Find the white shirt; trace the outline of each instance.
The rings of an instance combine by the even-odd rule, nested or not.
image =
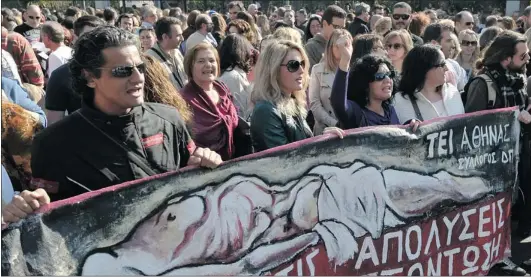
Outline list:
[[[72,57],[72,50],[69,46],[62,45],[50,54],[48,60],[48,68],[47,73],[49,78],[50,77],[53,71],[62,65],[67,63]]]
[[[440,100],[436,102],[432,102],[433,105],[436,111],[439,115],[440,117],[444,117],[448,116],[448,114],[443,100]]]

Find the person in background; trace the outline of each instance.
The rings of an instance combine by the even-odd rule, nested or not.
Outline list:
[[[429,17],[430,21],[428,24],[435,23],[439,22],[438,21],[438,17],[437,12],[432,9],[428,9],[424,11],[424,15],[425,14]]]
[[[147,102],[164,104],[176,108],[179,113],[180,118],[185,122],[188,127],[191,127],[193,116],[191,109],[183,98],[166,76],[166,70],[160,62],[151,56],[147,55],[143,55],[142,58],[146,65],[145,75],[144,96],[144,101]]]
[[[32,44],[32,45],[37,42],[40,42],[41,37],[40,32],[40,27],[42,23],[41,19],[43,18],[40,7],[36,5],[29,5],[24,15],[25,22],[21,25],[14,28],[14,32],[16,32],[20,34]]]
[[[250,106],[250,98],[252,87],[247,77],[252,68],[252,51],[253,47],[243,36],[236,34],[229,34],[219,48],[218,52],[221,58],[220,63],[220,68],[221,76],[217,79],[224,83],[228,88],[232,96],[232,100],[239,116],[244,119],[248,119],[252,110]]]
[[[177,90],[181,90],[187,83],[187,79],[183,64],[183,57],[178,49],[183,40],[181,25],[178,19],[171,17],[164,17],[157,21],[155,28],[155,33],[157,37],[157,43],[150,49],[145,54],[152,56],[163,64],[167,70],[169,78]]]
[[[130,32],[133,32],[134,26],[134,16],[131,14],[121,14],[118,18],[118,26],[123,29]]]
[[[407,31],[403,30],[396,31],[392,31],[384,37],[384,44],[387,50],[387,55],[396,71],[400,75],[402,72],[402,68],[403,62],[408,53],[413,47],[413,43],[412,39],[410,35]]]
[[[289,40],[302,46],[303,45],[302,40],[300,33],[293,28],[287,27],[283,27],[276,29],[273,35],[274,39],[285,40]]]
[[[305,42],[307,42],[318,34],[322,32],[322,27],[321,18],[318,16],[314,15],[310,17],[310,18],[307,22],[305,32]]]
[[[254,106],[251,121],[251,136],[255,151],[262,151],[312,137],[312,132],[305,119],[307,114],[306,97],[306,91],[309,81],[308,59],[302,46],[288,40],[274,40],[267,44],[257,63],[256,74],[261,77],[256,80],[251,96],[251,102]],[[336,128],[329,128],[323,133],[335,133],[342,137],[344,133]]]
[[[245,9],[243,3],[240,1],[233,1],[228,4],[228,7],[230,18],[231,21],[237,19],[237,16],[238,12],[245,11]]]
[[[287,27],[294,28],[292,29],[296,30],[300,35],[302,39],[304,36],[304,31],[296,27],[295,22],[296,22],[295,15],[295,11],[293,10],[286,10],[285,14],[284,15],[283,23],[287,25]],[[276,28],[280,27],[278,26],[278,24]]]
[[[23,83],[29,83],[42,88],[44,85],[44,77],[41,66],[29,41],[19,34],[14,32],[8,34],[7,28],[2,27],[1,38],[1,43],[2,49],[11,54],[17,66],[21,79]]]
[[[256,38],[253,33],[249,24],[245,21],[241,19],[236,19],[230,21],[227,27],[227,34],[232,34],[234,33],[239,34],[243,36],[254,46],[256,42]]]
[[[479,39],[479,43],[480,51],[483,51],[497,36],[503,32],[503,29],[497,26],[490,26],[492,27],[485,28],[481,34]]]
[[[141,48],[143,52],[145,52],[150,49],[156,44],[157,40],[155,32],[153,27],[140,27],[139,32],[139,37],[141,44]]]
[[[304,9],[299,9],[296,14],[296,24],[295,26],[301,30],[306,30],[307,21],[308,15],[305,9],[303,8]]]
[[[254,47],[257,47],[262,38],[261,34],[257,25],[256,25],[254,17],[250,14],[246,12],[239,12],[237,15],[237,19],[241,19],[247,22],[249,25],[254,35],[256,41],[253,44]]]
[[[505,30],[516,30],[516,24],[514,20],[514,19],[509,16],[505,16],[500,19],[498,19],[498,26]]]
[[[72,75],[69,68],[69,64],[67,63],[57,68],[49,78],[46,89],[45,103],[46,115],[49,124],[52,124],[64,118],[66,113],[71,114],[80,108],[81,108],[81,96],[72,89]],[[103,20],[95,16],[83,16],[78,18],[73,26],[76,39],[85,33],[105,24]]]
[[[368,26],[371,32],[373,32],[375,30],[375,26],[378,20],[384,17],[385,16],[379,15],[372,15],[369,21],[369,25]]]
[[[72,49],[64,44],[64,32],[63,28],[59,23],[55,22],[47,22],[41,26],[41,31],[42,41],[46,48],[50,49],[51,51],[48,57],[48,64],[47,73],[49,78],[56,69],[62,65],[67,63],[72,57]]]
[[[36,102],[32,101],[26,90],[23,89],[23,88],[17,81],[3,77],[2,78],[1,86],[2,92],[2,96],[10,102],[18,105],[27,111],[36,122],[40,122],[41,127],[46,127],[48,123],[45,113],[40,106],[38,106]]]
[[[250,14],[256,19],[258,15],[257,16],[258,10],[258,8],[256,4],[250,4],[248,7],[247,13],[248,12]]]
[[[211,17],[213,25],[212,35],[216,41],[217,45],[221,45],[222,42],[225,37],[227,27],[226,22],[223,17],[220,14],[216,13],[211,15]]]
[[[1,76],[4,77],[17,81],[19,84],[23,84],[22,83],[18,70],[17,66],[11,54],[6,51],[2,49],[1,52]]]
[[[465,71],[455,60],[451,59],[451,54],[456,51],[451,48],[455,48],[454,39],[452,39],[451,34],[455,32],[450,26],[443,24],[441,20],[439,23],[431,24],[426,27],[424,34],[424,41],[428,44],[433,44],[441,47],[441,49],[446,58],[446,66],[448,67],[447,76],[447,81],[451,83],[456,86],[459,91],[463,91],[465,86],[468,81],[467,74]]]
[[[387,16],[386,12],[385,11],[385,7],[381,5],[377,4],[374,4],[372,10],[372,15],[378,15],[384,17],[382,16]]]
[[[257,17],[257,25],[262,36],[263,37],[264,37],[271,34],[271,30],[269,21],[267,17],[267,16],[262,14]]]
[[[351,40],[351,34],[346,30],[342,29],[338,29],[333,31],[332,35],[327,45],[322,61],[314,66],[311,72],[311,75],[309,87],[309,96],[310,106],[315,122],[313,129],[313,133],[316,135],[321,135],[326,127],[332,127],[337,126],[338,122],[333,110],[330,100],[333,83],[341,56],[338,45],[336,43],[340,37],[346,37]]]
[[[373,34],[365,34],[359,35],[353,39],[352,45],[353,45],[352,57],[351,61],[353,64],[359,59],[366,55],[371,54],[386,56],[387,54],[383,44],[383,38],[377,35]]]
[[[305,46],[306,52],[310,61],[309,70],[316,64],[320,62],[325,51],[326,43],[330,39],[332,32],[336,29],[340,29],[345,28],[345,23],[346,13],[343,9],[336,5],[331,5],[326,8],[323,14],[322,19],[322,29],[321,33],[316,34],[312,39],[309,39]]]
[[[204,14],[199,14],[196,19],[195,26],[196,31],[186,40],[186,49],[191,49],[196,45],[202,42],[206,42],[211,43],[215,47],[217,47],[217,43],[215,39],[212,35],[213,27],[212,19],[208,15]]]
[[[382,37],[385,37],[392,29],[392,22],[391,18],[387,17],[383,17],[376,22],[374,28],[372,32],[373,33]]]
[[[167,16],[173,17],[177,17],[182,14],[182,11],[180,7],[173,7],[175,8],[170,8],[169,12]]]
[[[348,29],[354,39],[357,35],[363,34],[366,34],[370,32],[369,28],[368,23],[370,19],[370,6],[367,4],[362,2],[362,3],[357,4],[354,8],[356,17],[355,17],[353,22],[349,25]]]
[[[474,70],[476,61],[478,60],[480,55],[479,36],[478,34],[470,30],[464,30],[459,33],[458,39],[462,49],[455,59],[459,64],[467,73],[467,80],[469,80],[473,75]]]
[[[447,52],[443,51],[443,52],[448,59],[455,60],[458,55],[461,51],[460,42],[456,34],[452,32],[453,33],[450,33],[451,44],[450,48],[444,50],[449,51]]]
[[[116,21],[118,16],[116,10],[115,11],[112,7],[108,7],[104,9],[103,13],[103,17],[105,21],[108,25],[114,26],[116,25]]]
[[[463,30],[468,29],[472,31],[475,25],[475,24],[473,16],[469,11],[461,11],[455,15],[454,21],[455,23],[455,31],[457,34]]]
[[[415,47],[409,52],[404,61],[402,75],[399,87],[400,93],[396,94],[394,100],[394,105],[400,122],[403,123],[413,118],[422,121],[443,117],[462,114],[464,113],[464,107],[462,102],[460,93],[455,86],[446,82],[445,72],[447,69],[445,55],[435,46],[430,44]]]
[[[392,19],[393,30],[397,30],[402,29],[408,30],[410,24],[412,20],[412,9],[410,5],[404,2],[398,2],[393,6],[393,10]],[[425,42],[418,36],[410,33],[415,46],[416,45],[421,45]]]
[[[431,20],[430,20],[429,16],[422,12],[417,13],[413,14],[411,23],[410,23],[409,27],[409,31],[413,34],[418,35],[416,36],[422,37],[425,29],[430,23]]]
[[[239,120],[236,108],[231,100],[231,93],[225,84],[216,80],[218,78],[220,70],[220,63],[218,54],[215,48],[208,42],[202,42],[191,48],[187,52],[184,63],[186,73],[189,79],[188,84],[180,91],[184,99],[192,109],[193,113],[192,135],[196,144],[201,147],[209,148],[221,155],[223,160],[228,160],[233,158],[235,152],[234,137],[234,130],[237,128]]]
[[[157,9],[155,6],[151,5],[146,5],[141,8],[141,10],[142,22],[140,26],[143,27],[154,27],[154,26],[158,19],[157,13]]]

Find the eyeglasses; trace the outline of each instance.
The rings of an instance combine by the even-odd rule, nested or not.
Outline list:
[[[42,18],[39,16],[28,16],[30,19],[35,20],[39,20]]]
[[[443,61],[441,63],[434,65],[434,68],[442,68],[446,67],[446,63],[447,62]]]
[[[396,44],[388,44],[386,45],[387,49],[389,49],[394,48],[392,49],[397,50],[403,47],[403,45],[399,43],[394,43]]]
[[[411,17],[410,16],[409,14],[393,14],[393,18],[396,20],[402,19],[403,20],[407,20]]]
[[[394,71],[391,71],[387,72],[379,72],[374,75],[374,81],[381,81],[385,79],[385,78],[389,78],[391,79],[395,78],[396,75]]]
[[[333,28],[336,29],[345,29],[345,26],[334,24],[332,24]]]
[[[305,66],[305,61],[290,60],[285,64],[281,64],[281,66],[286,66],[287,70],[292,73],[296,72],[302,67],[304,70]]]
[[[477,41],[472,41],[462,40],[461,43],[462,46],[477,46]]]
[[[468,26],[473,26],[476,24],[473,22],[466,22],[465,25]]]
[[[140,74],[144,74],[146,70],[145,62],[140,64],[131,66],[120,66],[113,68],[108,68],[102,67],[98,69],[111,69],[111,73],[113,77],[118,78],[125,78],[129,77],[133,74],[133,70],[136,68],[139,72]]]

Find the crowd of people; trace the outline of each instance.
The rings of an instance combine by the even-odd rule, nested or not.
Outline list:
[[[452,16],[433,10],[414,12],[409,4],[400,2],[391,7],[358,3],[348,11],[334,4],[314,14],[287,6],[261,11],[255,3],[245,7],[240,1],[228,3],[227,13],[211,10],[186,12],[176,8],[162,10],[148,4],[121,14],[110,7],[102,10],[71,7],[62,12],[31,5],[24,10],[2,8],[2,219],[5,224],[18,221],[49,202],[69,198],[83,193],[193,165],[212,168],[232,159],[323,134],[343,136],[346,129],[385,125],[406,125],[414,132],[422,121],[479,111],[517,106],[522,127],[518,195],[513,217],[518,223],[517,235],[527,238],[531,230],[531,198],[531,107],[528,83],[531,35],[531,5],[516,18],[491,15],[480,23],[478,17],[465,9]],[[525,274],[525,270],[506,259],[499,266],[515,274]]]

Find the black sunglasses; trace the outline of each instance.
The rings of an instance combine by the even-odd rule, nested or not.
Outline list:
[[[394,71],[391,71],[387,72],[379,72],[374,75],[374,81],[381,81],[385,79],[387,77],[391,79],[395,78],[395,74],[396,75]]]
[[[305,66],[305,61],[290,60],[285,64],[281,64],[281,66],[286,66],[288,71],[292,73],[296,72],[302,67],[304,70]]]
[[[462,46],[477,46],[477,41],[472,41],[462,40],[461,43]]]
[[[465,22],[466,26],[473,26],[476,24],[473,22],[466,22],[466,24]]]
[[[397,50],[403,47],[403,45],[399,43],[394,43],[396,44],[388,44],[386,45],[387,49],[395,48],[393,49]]]
[[[402,19],[403,20],[407,20],[411,17],[410,16],[409,14],[393,14],[393,18],[396,20]]]
[[[28,16],[30,19],[35,20],[39,20],[42,18],[38,16]]]
[[[141,63],[141,64],[130,66],[119,66],[114,68],[110,68],[112,76],[116,78],[124,78],[129,77],[133,74],[133,70],[136,68],[139,72],[139,73],[144,74],[146,69],[146,67],[145,63]],[[106,69],[108,68],[102,67],[99,69]]]

